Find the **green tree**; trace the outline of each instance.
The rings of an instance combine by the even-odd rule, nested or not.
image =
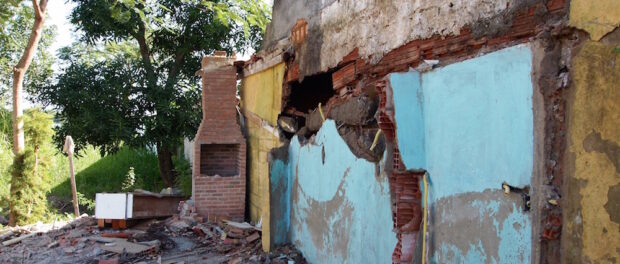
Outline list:
[[[56,138],[61,139],[67,134],[72,135],[78,147],[88,144],[99,146],[103,152],[112,152],[118,149],[121,143],[140,146],[156,146],[161,177],[168,186],[174,186],[176,175],[172,160],[173,149],[180,144],[183,137],[193,137],[200,122],[200,93],[199,80],[195,73],[200,67],[201,57],[216,50],[225,50],[229,53],[247,51],[250,47],[258,48],[265,28],[270,18],[268,7],[262,1],[237,0],[217,1],[183,0],[73,0],[78,4],[71,14],[71,21],[84,33],[83,40],[91,45],[106,43],[117,43],[122,48],[132,44],[137,51],[134,56],[133,49],[119,50],[115,56],[92,60],[84,59],[89,56],[78,50],[68,51],[62,59],[66,65],[56,84],[41,87],[40,100],[56,107],[61,125]]]
[[[18,6],[21,1],[22,0],[4,0],[4,1],[0,3],[0,28],[2,28],[3,27],[5,22],[10,19],[13,15],[15,10],[13,9]]]
[[[11,183],[11,195],[27,192],[28,190],[19,189],[27,187],[19,184],[20,180],[28,175],[19,174],[29,171],[30,161],[28,158],[28,153],[24,152],[25,148],[23,110],[22,100],[24,79],[27,72],[37,51],[37,47],[43,34],[46,10],[47,8],[47,0],[32,0],[32,8],[34,12],[34,22],[29,37],[22,54],[19,60],[12,69],[13,77],[12,87],[13,95],[12,106],[13,110],[12,115],[13,137],[13,150],[15,157],[14,166]],[[10,203],[11,211],[9,217],[9,225],[13,226],[16,222],[17,216],[24,213],[20,211],[24,208],[19,204]],[[36,173],[37,167],[36,162],[34,168]],[[30,215],[30,210],[26,215]],[[35,162],[38,161],[35,156]]]
[[[3,21],[0,27],[0,107],[7,106],[10,100],[10,89],[12,85],[13,69],[18,62],[28,42],[34,16],[34,12],[31,6],[23,3],[14,7],[6,7],[12,15]],[[25,75],[24,82],[24,86],[27,92],[31,93],[33,87],[39,87],[44,84],[51,82],[53,71],[52,66],[55,61],[55,57],[49,49],[51,46],[55,37],[55,26],[51,25],[46,25],[43,30],[43,34],[39,43],[39,47],[34,55],[33,61]]]

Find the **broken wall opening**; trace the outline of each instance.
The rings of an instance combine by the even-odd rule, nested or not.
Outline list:
[[[307,125],[307,115],[317,108],[319,104],[325,106],[328,102],[335,94],[332,81],[332,74],[329,72],[306,77],[301,82],[297,81],[291,82],[288,86],[288,96],[285,96],[284,110],[280,118],[280,124],[284,121],[286,125],[281,124],[283,137],[290,140],[298,131],[305,135],[308,130],[303,128]]]
[[[304,78],[302,82],[297,81],[290,84],[290,92],[286,106],[286,108],[293,107],[297,111],[305,113],[317,107],[319,103],[326,104],[331,97],[335,95],[332,82],[332,73],[323,73]]]

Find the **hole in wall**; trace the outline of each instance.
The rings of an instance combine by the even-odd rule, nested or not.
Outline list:
[[[218,175],[223,177],[239,175],[239,152],[240,144],[202,144],[200,148],[200,174],[204,176],[213,176]]]
[[[290,94],[285,108],[293,108],[300,112],[307,113],[311,110],[316,108],[320,102],[324,106],[330,98],[335,95],[332,82],[332,73],[323,73],[304,78],[303,82],[293,82],[290,86]]]

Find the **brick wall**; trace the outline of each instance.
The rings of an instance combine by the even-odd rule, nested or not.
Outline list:
[[[217,175],[222,176],[234,176],[238,175],[239,157],[239,144],[202,144],[200,147],[201,156],[200,166],[200,174],[203,175],[213,176]]]
[[[239,221],[245,219],[246,167],[246,143],[237,120],[236,79],[236,71],[233,65],[233,59],[226,57],[225,53],[218,52],[213,56],[203,57],[201,74],[202,78],[202,104],[203,118],[196,136],[194,146],[193,183],[193,198],[196,204],[197,213],[206,218],[225,217]]]

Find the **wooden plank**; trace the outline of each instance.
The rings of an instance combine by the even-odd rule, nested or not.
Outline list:
[[[97,224],[99,228],[104,228],[105,226],[105,220],[103,219],[97,219]]]
[[[133,219],[148,218],[162,217],[171,216],[176,213],[180,202],[186,198],[182,196],[165,196],[159,197],[137,194],[133,194],[133,208],[132,217]]]

